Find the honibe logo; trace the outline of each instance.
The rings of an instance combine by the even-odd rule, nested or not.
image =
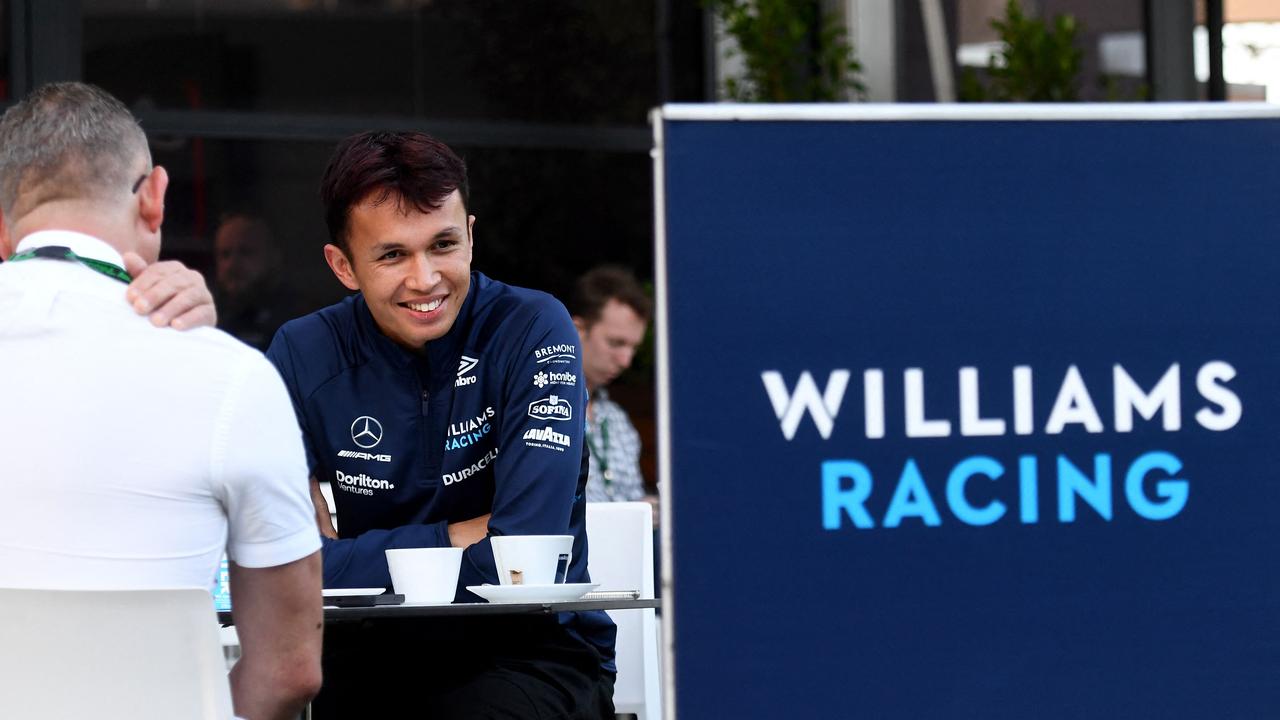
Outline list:
[[[812,418],[822,438],[827,440],[832,432],[850,376],[849,370],[838,369],[830,372],[825,389],[820,392],[812,375],[807,370],[802,373],[794,388],[789,392],[781,373],[774,371],[762,372],[762,379],[770,401],[785,438],[789,441],[793,439],[806,411]]]

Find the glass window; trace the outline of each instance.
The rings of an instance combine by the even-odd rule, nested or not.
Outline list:
[[[9,101],[10,89],[9,72],[10,64],[9,60],[10,48],[9,40],[11,24],[9,16],[9,4],[4,0],[0,0],[0,104]]]
[[[1051,25],[1058,16],[1071,16],[1076,25],[1075,47],[1082,52],[1080,70],[1076,83],[1079,99],[1087,101],[1132,101],[1146,99],[1145,13],[1143,0],[1041,0],[1037,3],[1021,2],[1024,15]],[[1007,0],[961,0],[957,3],[958,25],[957,61],[962,79],[962,92],[965,82],[983,81],[989,58],[999,55],[1003,44],[991,22],[1005,18]]]
[[[163,257],[179,259],[204,273],[217,296],[220,317],[227,329],[253,344],[264,345],[280,322],[339,300],[347,292],[330,273],[321,253],[328,236],[318,195],[319,179],[335,143],[324,141],[250,141],[152,136],[153,159],[169,171],[171,179],[167,197]],[[545,290],[564,298],[577,275],[601,261],[630,265],[640,277],[652,277],[650,158],[638,153],[455,147],[469,165],[472,189],[471,211],[477,216],[473,268],[505,282]]]
[[[453,120],[493,119],[546,123],[644,125],[648,109],[657,102],[658,66],[654,3],[629,0],[558,0],[554,2],[511,2],[507,0],[243,0],[214,3],[158,3],[147,0],[83,0],[83,73],[86,80],[104,86],[129,104],[169,109],[207,109],[330,114],[393,114]]]

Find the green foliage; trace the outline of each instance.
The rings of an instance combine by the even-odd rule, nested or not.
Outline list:
[[[964,101],[1042,102],[1071,102],[1079,99],[1078,77],[1080,73],[1082,53],[1074,44],[1079,28],[1072,15],[1057,15],[1049,25],[1042,20],[1026,16],[1017,0],[1008,0],[1004,17],[991,22],[991,27],[998,32],[1003,45],[1001,61],[991,58],[987,69],[988,83],[985,88],[971,68],[961,78],[959,97]]]
[[[727,33],[736,40],[745,68],[744,77],[728,79],[725,87],[727,99],[750,102],[827,102],[843,100],[846,90],[860,98],[865,92],[865,87],[858,78],[861,69],[842,23],[836,17],[822,12],[820,0],[703,0],[722,22]]]

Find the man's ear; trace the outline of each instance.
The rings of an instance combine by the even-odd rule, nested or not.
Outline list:
[[[139,189],[139,215],[147,230],[153,233],[158,233],[163,222],[165,209],[164,198],[169,182],[167,172],[162,166],[154,166]]]
[[[577,330],[580,337],[585,338],[587,331],[587,325],[584,319],[580,316],[574,315],[572,319],[574,325]]]
[[[0,210],[0,260],[7,260],[13,253],[14,248],[9,227],[8,218],[4,215],[3,210]]]
[[[477,217],[473,215],[468,215],[467,223],[468,239],[469,244],[474,244],[474,225]]]
[[[350,290],[359,291],[360,287],[352,269],[350,261],[345,252],[334,244],[325,244],[324,249],[324,254],[326,261],[334,274],[341,283]]]

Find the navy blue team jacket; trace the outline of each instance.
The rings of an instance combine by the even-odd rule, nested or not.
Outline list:
[[[447,524],[492,513],[489,525],[491,535],[572,534],[575,538],[568,582],[588,582],[584,491],[588,465],[583,435],[586,395],[576,330],[560,301],[545,293],[509,286],[473,272],[469,292],[450,332],[427,344],[425,357],[405,351],[379,331],[361,294],[287,323],[278,331],[266,355],[282,374],[298,415],[313,476],[333,483],[340,539],[323,541],[324,587],[390,587],[384,551],[392,547],[449,547]],[[613,673],[614,625],[604,612],[562,613],[561,623],[600,652],[605,669]],[[464,586],[498,582],[489,538],[465,549],[457,599],[479,601]]]

